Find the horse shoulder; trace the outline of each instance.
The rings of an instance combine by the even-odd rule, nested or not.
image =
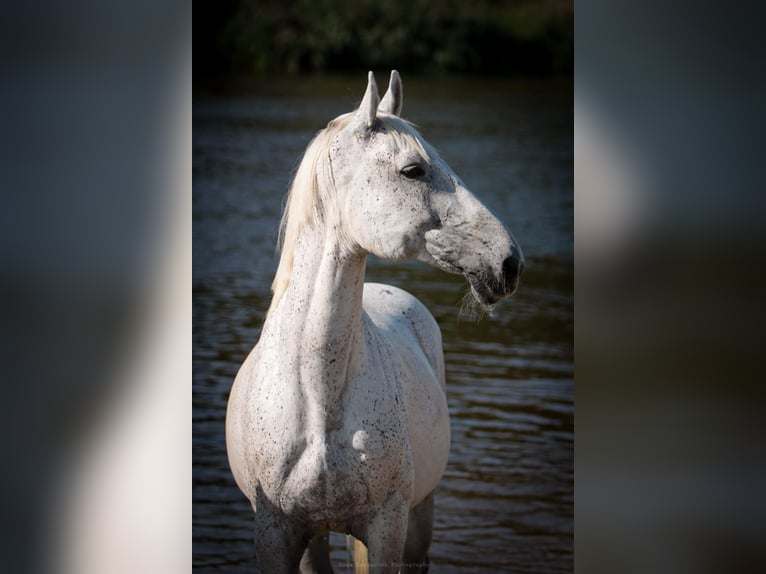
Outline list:
[[[298,389],[287,384],[281,385],[275,381],[289,378],[289,365],[285,365],[279,355],[277,342],[265,328],[261,338],[243,363],[235,378],[227,405],[226,428],[227,451],[231,468],[239,488],[249,496],[254,495],[257,482],[266,489],[282,482],[285,469],[303,445],[297,427],[303,398]]]

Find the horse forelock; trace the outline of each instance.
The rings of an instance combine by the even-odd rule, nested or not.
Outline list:
[[[412,149],[416,151],[422,156],[424,160],[430,161],[435,154],[434,150],[429,146],[418,132],[414,124],[406,120],[394,115],[380,113],[377,119],[381,121],[386,128],[386,135],[394,142],[394,146],[397,151],[401,150]]]
[[[326,128],[320,131],[309,144],[295,172],[287,194],[279,229],[278,249],[281,253],[279,265],[272,284],[273,295],[271,309],[275,308],[288,286],[293,269],[294,253],[300,233],[304,226],[323,221],[332,210],[326,209],[328,201],[335,192],[329,161],[330,148],[336,135],[354,119],[355,113],[351,112],[338,117],[329,122]],[[379,113],[377,119],[385,128],[384,132],[386,137],[390,138],[397,150],[414,149],[428,162],[433,157],[434,151],[421,137],[413,124],[399,117],[384,113]]]

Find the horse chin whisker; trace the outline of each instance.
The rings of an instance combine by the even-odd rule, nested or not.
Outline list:
[[[485,317],[493,318],[494,313],[494,305],[487,304],[481,300],[476,292],[472,287],[462,296],[458,318],[467,318],[479,322]]]
[[[461,313],[465,314],[471,317],[475,317],[478,323],[485,316],[493,317],[495,306],[499,299],[488,287],[481,275],[473,273],[464,273],[465,277],[470,287],[469,292],[464,296],[461,307]]]

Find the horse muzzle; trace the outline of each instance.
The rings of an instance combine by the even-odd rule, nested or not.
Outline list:
[[[500,276],[496,277],[480,272],[468,272],[464,274],[471,287],[472,293],[479,303],[485,306],[492,306],[501,300],[514,294],[518,286],[521,274],[524,268],[523,258],[510,256],[504,260]]]
[[[448,272],[462,274],[470,284],[474,296],[481,305],[488,306],[493,305],[502,299],[511,296],[517,289],[520,276],[524,268],[524,257],[511,236],[506,234],[507,240],[503,240],[500,247],[482,238],[472,228],[442,228],[426,232],[426,248],[432,263]],[[498,255],[498,251],[507,255]]]

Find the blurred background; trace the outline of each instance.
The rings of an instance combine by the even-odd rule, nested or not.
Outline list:
[[[458,0],[394,0],[383,2],[371,0],[331,0],[282,2],[266,0],[195,1],[194,36],[194,71],[195,87],[221,88],[232,79],[244,80],[258,76],[396,69],[409,75],[464,74],[493,76],[571,74],[573,67],[573,3],[569,0],[462,1]]]
[[[728,7],[682,2],[578,2],[576,23],[575,108],[577,437],[576,446],[576,567],[584,572],[765,572],[766,503],[761,491],[765,481],[762,340],[758,332],[763,316],[765,235],[762,157],[763,106],[766,84],[758,43],[763,7]]]
[[[481,321],[461,314],[461,303],[468,290],[464,280],[416,263],[391,263],[369,257],[367,279],[398,285],[420,298],[437,318],[443,330],[452,428],[452,445],[448,467],[436,495],[435,530],[430,556],[433,572],[571,572],[573,568],[573,396],[573,7],[571,2],[242,2],[195,3],[193,148],[194,302],[194,390],[193,394],[194,572],[252,572],[255,564],[251,506],[235,485],[226,458],[224,435],[225,406],[237,369],[257,341],[270,300],[270,284],[278,261],[275,248],[282,203],[293,171],[312,136],[336,116],[356,108],[366,86],[366,70],[375,71],[382,96],[392,68],[400,70],[404,84],[404,117],[414,122],[468,186],[509,227],[523,248],[527,266],[517,295]],[[330,537],[337,571],[350,571],[344,535]]]
[[[366,25],[353,28],[332,23],[330,5],[197,2],[192,49],[190,4],[176,1],[95,2],[8,4],[0,22],[0,253],[3,471],[0,475],[0,570],[11,572],[183,572],[247,568],[249,511],[229,480],[216,431],[232,372],[257,335],[274,257],[269,245],[289,173],[312,133],[333,116],[357,105],[367,68],[376,70],[380,84],[393,66],[404,72],[407,115],[516,234],[531,262],[517,297],[481,323],[456,318],[462,283],[426,269],[371,262],[370,275],[401,284],[422,296],[449,332],[456,446],[440,504],[438,561],[446,568],[476,560],[495,571],[571,569],[571,307],[571,231],[567,231],[567,166],[575,149],[577,303],[576,569],[585,572],[763,572],[766,529],[762,352],[765,235],[762,157],[766,88],[760,48],[765,8],[756,4],[583,0],[577,4],[574,105],[571,85],[571,4],[537,2],[409,3],[392,27],[385,8],[355,2],[334,19],[365,12]],[[331,23],[307,35],[313,21]],[[220,553],[229,543],[234,564]],[[192,217],[196,240],[192,273]],[[195,370],[187,359],[193,342]]]
[[[190,406],[191,270],[191,9],[185,2],[103,3],[78,0],[64,4],[43,1],[32,4],[3,4],[0,22],[0,335],[0,455],[0,571],[23,573],[149,573],[188,572],[191,564]]]

